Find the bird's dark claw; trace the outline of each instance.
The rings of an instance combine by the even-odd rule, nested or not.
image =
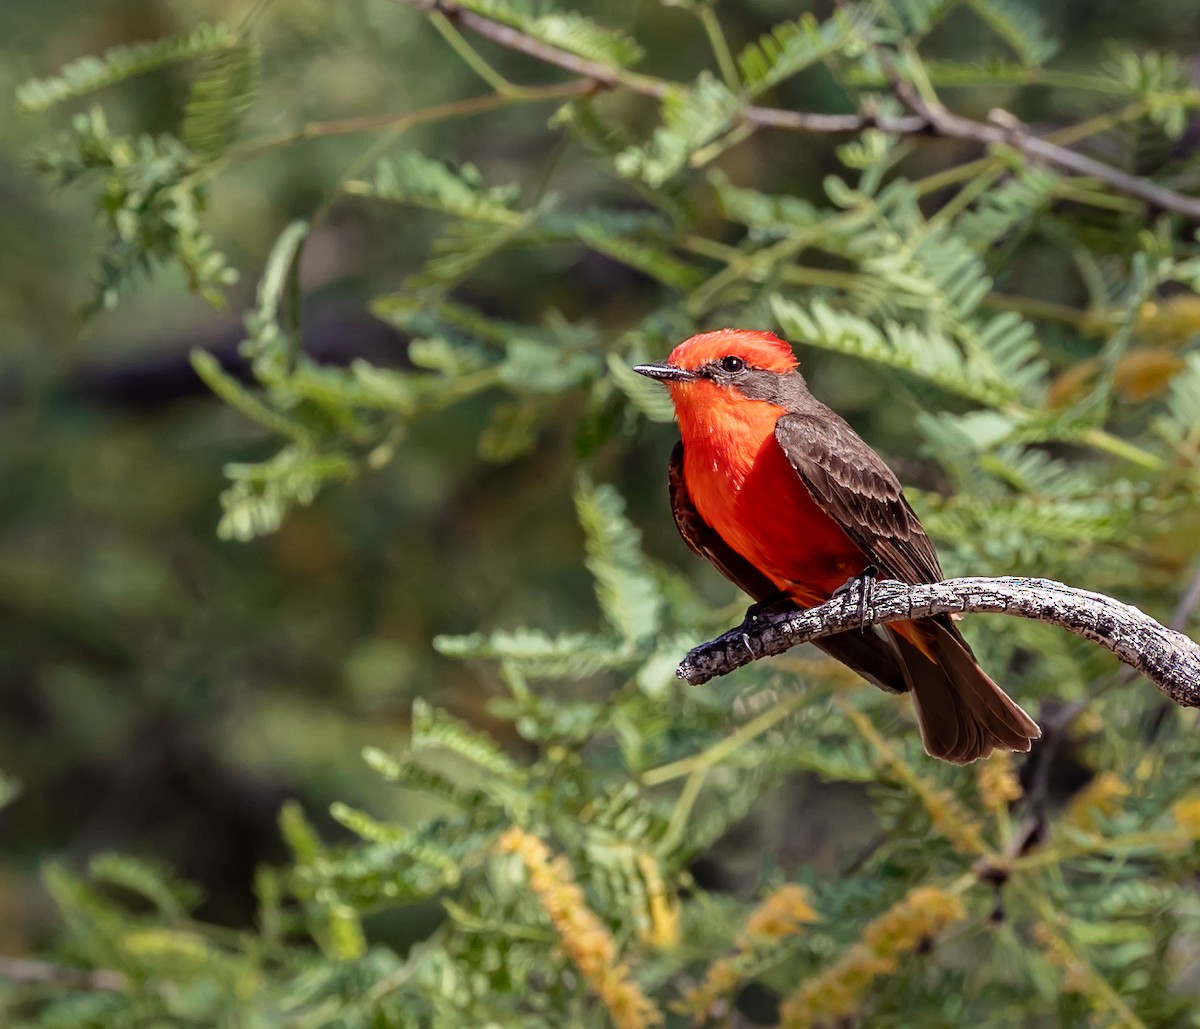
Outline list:
[[[831,598],[843,596],[857,591],[858,597],[858,608],[859,632],[863,631],[866,627],[866,619],[867,613],[873,605],[875,581],[879,570],[873,565],[869,565],[858,575],[852,577],[834,591]]]

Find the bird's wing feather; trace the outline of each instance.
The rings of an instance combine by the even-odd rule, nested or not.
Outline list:
[[[943,574],[934,550],[917,517],[904,496],[899,481],[879,456],[836,414],[826,409],[812,413],[790,413],[779,417],[774,434],[787,459],[818,505],[831,516],[862,550],[882,576],[915,584],[942,581]]]

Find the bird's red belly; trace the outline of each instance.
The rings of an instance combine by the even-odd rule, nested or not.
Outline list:
[[[868,563],[864,554],[829,515],[817,505],[772,436],[765,439],[751,460],[740,465],[723,462],[718,455],[698,453],[696,462],[690,461],[691,451],[685,449],[685,470],[689,491],[702,518],[731,546],[804,607],[821,603],[850,578],[861,573]]]

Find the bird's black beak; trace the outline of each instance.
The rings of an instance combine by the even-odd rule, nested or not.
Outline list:
[[[682,382],[693,381],[699,377],[694,370],[680,368],[667,364],[645,364],[634,366],[633,370],[638,373],[654,379],[666,382],[678,381]]]

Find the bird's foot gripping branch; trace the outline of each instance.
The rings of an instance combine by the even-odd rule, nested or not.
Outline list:
[[[1051,623],[1103,646],[1153,682],[1170,699],[1181,706],[1200,707],[1200,646],[1188,637],[1161,624],[1138,609],[1104,595],[1070,587],[1051,579],[1003,577],[999,578],[959,578],[931,584],[911,585],[893,580],[878,580],[872,586],[869,605],[864,611],[857,590],[843,592],[822,605],[806,610],[758,611],[738,627],[692,650],[680,663],[676,675],[690,684],[697,685],[761,658],[777,655],[799,644],[864,627],[954,613],[1001,613]]]

